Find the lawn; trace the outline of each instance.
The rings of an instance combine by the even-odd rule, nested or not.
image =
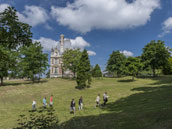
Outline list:
[[[57,115],[59,120],[59,124],[62,129],[172,129],[172,77],[168,76],[162,76],[164,77],[148,78],[139,78],[134,81],[130,81],[131,77],[113,78],[94,79],[91,88],[86,89],[82,90],[75,89],[76,84],[74,80],[62,79],[45,79],[40,83],[32,84],[27,81],[5,81],[6,86],[0,87],[0,128],[12,128],[17,126],[17,120],[21,114],[28,114],[28,110],[32,109],[32,101],[34,98],[37,102],[37,107],[42,107],[42,100],[44,96],[47,97],[48,102],[51,94],[53,94],[55,112]],[[102,99],[102,96],[105,91],[108,93],[109,99],[107,106],[100,108],[95,108],[95,100],[98,93],[100,93]],[[76,101],[76,106],[77,110],[75,115],[69,113],[70,102],[73,97]],[[84,110],[78,112],[78,100],[81,95],[83,96],[84,104]]]

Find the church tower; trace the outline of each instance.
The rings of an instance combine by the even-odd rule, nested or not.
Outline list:
[[[64,35],[62,33],[60,36],[60,49],[61,55],[64,51]]]
[[[62,76],[68,77],[72,77],[73,75],[73,73],[69,70],[67,70],[63,71],[62,66],[63,66],[62,55],[64,52],[66,48],[65,49],[64,46],[65,43],[65,48],[68,43],[69,46],[67,47],[70,47],[70,40],[68,39],[64,39],[64,35],[62,33],[60,36],[59,44],[54,48],[52,48],[50,58],[50,78],[57,77],[64,77]]]

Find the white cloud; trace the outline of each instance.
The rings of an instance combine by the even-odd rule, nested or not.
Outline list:
[[[126,50],[122,51],[119,52],[122,53],[127,57],[135,55],[131,52]]]
[[[162,37],[167,34],[172,32],[172,17],[167,18],[164,22],[163,21],[162,28],[163,32],[162,33],[158,35],[158,37]]]
[[[59,46],[59,42],[55,40],[49,38],[41,37],[39,38],[41,39],[33,39],[33,43],[34,42],[36,41],[41,43],[43,47],[44,51],[50,51],[52,47],[53,48],[57,46]],[[68,44],[69,45],[71,46],[66,46],[64,47],[74,48],[72,49],[76,48],[80,48],[81,50],[81,51],[85,48],[90,46],[90,44],[81,37],[77,37],[74,39],[69,39],[69,40],[71,44],[72,45]],[[97,54],[93,51],[88,51],[88,53],[90,56],[94,56]]]
[[[37,41],[41,43],[45,51],[50,51],[52,47],[53,49],[56,45],[57,47],[58,42],[52,39],[43,37],[40,37],[40,39],[33,39],[33,41]]]
[[[89,56],[95,56],[97,54],[93,51],[88,50],[87,52]]]
[[[73,3],[69,3],[64,7],[56,7],[52,6],[51,9],[51,15],[55,18],[58,23],[62,25],[67,26],[71,29],[77,31],[84,33],[91,31],[93,29],[123,29],[135,27],[139,26],[144,25],[149,21],[152,13],[155,9],[160,7],[160,0],[135,0],[131,3],[129,3],[125,0],[74,0],[74,2]]]
[[[11,5],[8,4],[0,4],[0,13],[4,11],[4,10]]]
[[[30,6],[26,5],[25,8],[25,10],[21,13],[17,12],[17,14],[19,18],[20,21],[28,24],[32,26],[35,26],[43,23],[47,23],[46,22],[48,19],[49,18],[45,10],[45,9],[42,8],[37,6]]]
[[[86,47],[89,47],[91,45],[81,37],[77,37],[74,39],[70,39],[72,47],[74,48],[78,48],[83,49]]]

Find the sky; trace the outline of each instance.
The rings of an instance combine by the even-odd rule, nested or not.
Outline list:
[[[2,12],[5,8],[9,6],[13,6],[17,10],[17,14],[21,22],[27,23],[32,26],[31,30],[33,34],[33,41],[40,41],[44,48],[44,51],[50,53],[51,48],[57,46],[61,34],[64,34],[65,38],[71,39],[72,45],[74,47],[80,48],[81,50],[85,48],[87,49],[91,61],[91,65],[99,64],[102,70],[104,70],[106,66],[107,61],[109,57],[112,52],[118,50],[126,56],[138,56],[142,54],[142,48],[148,43],[152,40],[161,40],[165,41],[165,45],[172,48],[172,0],[0,0],[0,12]]]

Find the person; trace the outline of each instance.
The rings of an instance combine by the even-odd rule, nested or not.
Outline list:
[[[45,96],[43,99],[43,106],[45,109],[47,105],[46,98]]]
[[[96,103],[95,107],[99,107],[100,105],[100,94],[98,94],[98,96],[96,98]]]
[[[32,110],[36,110],[36,101],[34,99],[32,105]]]
[[[53,105],[53,95],[51,95],[50,100],[50,104],[49,104],[51,108]]]
[[[70,107],[71,107],[70,110],[71,108],[71,113],[74,113],[75,115],[75,103],[74,99],[72,99]]]
[[[83,100],[82,95],[79,100],[79,110],[82,110],[83,108]]]
[[[106,91],[103,95],[103,101],[104,101],[103,105],[106,105],[107,101],[108,103],[108,98],[107,93]]]

